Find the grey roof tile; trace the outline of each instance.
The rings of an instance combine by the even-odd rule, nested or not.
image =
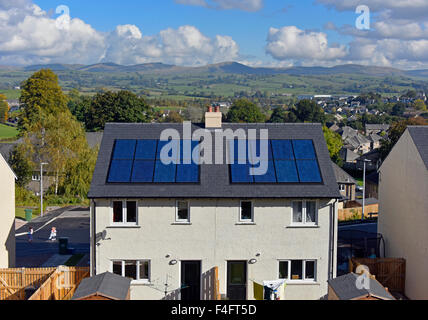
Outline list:
[[[426,166],[426,167],[428,171],[428,126],[409,126],[408,129],[411,136],[418,150],[420,155]]]
[[[125,300],[127,297],[131,282],[131,279],[122,277],[111,273],[107,272],[90,278],[83,279],[73,296],[72,300],[77,300],[88,297],[92,295],[100,295],[116,300]]]

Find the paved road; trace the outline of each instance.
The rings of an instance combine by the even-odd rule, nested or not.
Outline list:
[[[58,242],[53,242],[48,240],[51,228],[56,226],[57,232],[57,239],[63,237],[69,238],[69,248],[74,248],[76,253],[81,253],[85,254],[89,253],[90,247],[90,231],[89,210],[84,208],[70,208],[55,211],[46,215],[42,218],[37,218],[22,227],[16,231],[16,257],[17,267],[37,267],[42,265],[53,255],[58,253]],[[29,244],[27,233],[30,226],[34,228],[33,242]]]

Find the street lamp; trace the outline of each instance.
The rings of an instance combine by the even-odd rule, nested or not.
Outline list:
[[[366,181],[366,167],[367,163],[371,162],[371,160],[365,159],[364,160],[364,165],[363,182],[363,195],[362,212],[362,220],[364,220],[365,216],[365,199]]]
[[[42,218],[44,214],[43,205],[43,167],[44,165],[48,165],[48,163],[43,163],[42,161],[40,164],[40,198],[41,214]]]

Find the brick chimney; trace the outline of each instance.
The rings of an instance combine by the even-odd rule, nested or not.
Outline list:
[[[216,105],[215,107],[215,111],[213,113],[213,108],[212,106],[208,107],[208,110],[205,115],[205,127],[209,129],[210,128],[215,129],[222,128],[222,112],[221,114],[220,106]]]

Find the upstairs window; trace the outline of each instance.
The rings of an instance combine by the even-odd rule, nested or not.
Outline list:
[[[241,201],[240,216],[240,221],[243,222],[254,222],[254,217],[253,202],[251,201]]]
[[[189,223],[190,221],[190,205],[188,201],[177,201],[176,207],[177,205],[176,212],[176,222],[183,223]]]
[[[317,201],[292,201],[292,225],[317,225],[318,214]]]
[[[137,201],[113,201],[112,210],[113,210],[112,219],[112,224],[125,225],[137,225]]]

